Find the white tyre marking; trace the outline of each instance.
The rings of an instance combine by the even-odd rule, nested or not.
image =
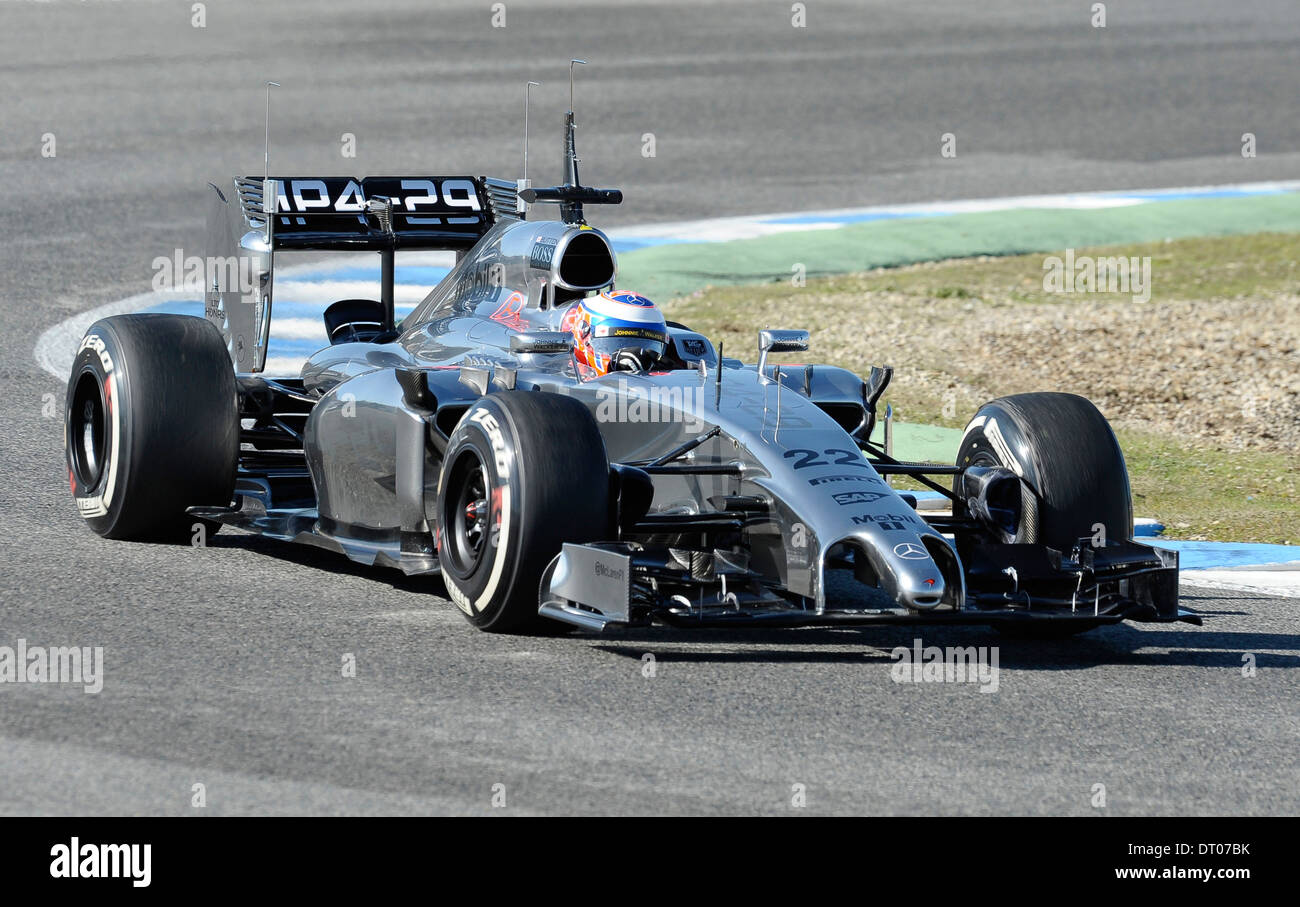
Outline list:
[[[506,561],[506,541],[509,535],[510,523],[510,490],[508,485],[501,487],[501,517],[499,531],[495,534],[497,550],[492,572],[487,585],[478,600],[476,607],[479,612],[485,607],[499,585]],[[490,537],[487,544],[492,544]]]
[[[449,596],[456,605],[469,616],[473,616],[474,612],[474,608],[467,595],[447,576],[445,583]]]
[[[105,507],[111,505],[119,469],[119,453],[122,430],[121,406],[119,404],[119,389],[116,377],[116,372],[111,372],[108,377],[109,386],[108,403],[112,416],[112,440],[110,457],[106,465],[109,470],[109,478],[103,497]]]
[[[1023,478],[1023,468],[1018,459],[1014,457],[1004,437],[1001,432],[996,419],[989,419],[985,427],[985,435],[994,449],[998,454],[1003,463],[1011,468],[1019,477]]]

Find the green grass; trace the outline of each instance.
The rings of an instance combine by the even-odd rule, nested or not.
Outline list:
[[[1167,525],[1166,537],[1300,545],[1300,503],[1294,454],[1255,450],[1230,451],[1173,442],[1166,438],[1135,431],[1118,432],[1129,470],[1135,514],[1154,518]]]
[[[1176,443],[1145,431],[1118,430],[1116,434],[1125,454],[1136,516],[1151,517],[1165,525],[1165,538],[1300,545],[1300,496],[1297,492],[1295,456],[1267,451],[1222,451],[1215,448]],[[901,490],[921,490],[925,487],[909,478],[897,477],[891,484]],[[1300,548],[1296,549],[1296,560],[1300,560]]]
[[[763,325],[807,327],[814,333],[817,360],[863,372],[879,349],[860,341],[877,326],[862,313],[902,310],[914,325],[950,323],[966,306],[996,307],[1072,305],[1080,298],[1043,290],[1043,253],[961,259],[810,279],[806,287],[796,288],[788,282],[708,287],[666,304],[668,316],[725,343],[727,355],[753,360],[756,330]],[[1300,544],[1300,504],[1295,451],[1229,450],[1196,439],[1176,438],[1154,426],[1117,432],[1127,457],[1136,513],[1166,523],[1168,537]],[[1290,233],[1264,233],[1131,244],[1120,248],[1076,249],[1078,255],[1151,257],[1161,299],[1228,301],[1300,295],[1300,238]],[[942,380],[913,383],[895,381],[887,398],[903,421],[961,428],[971,413],[944,396]],[[933,377],[947,374],[943,348],[887,348],[887,354]],[[1131,305],[1131,294],[1094,294],[1090,301]]]
[[[1300,545],[1300,499],[1293,456],[1267,451],[1224,451],[1208,447],[1180,444],[1149,432],[1118,430],[1117,434],[1128,465],[1135,516],[1154,518],[1166,526],[1165,538]],[[924,490],[925,486],[905,477],[897,477],[890,483],[900,490]]]
[[[1078,255],[1150,257],[1162,298],[1220,300],[1288,292],[1300,294],[1300,238],[1291,233],[1268,233],[1239,236],[1196,238],[1076,250]],[[894,292],[920,299],[971,299],[1052,304],[1072,304],[1080,297],[1043,290],[1043,253],[1024,255],[949,260],[895,269],[882,269],[821,279],[817,285],[826,292]],[[755,286],[710,288],[707,292],[711,301],[725,305],[728,301],[755,293]],[[1132,294],[1097,293],[1089,297],[1098,303],[1129,300]]]
[[[722,242],[654,245],[620,255],[619,282],[659,300],[689,293],[708,285],[751,285],[764,282],[788,283],[796,264],[811,278],[969,256],[1014,256],[1090,246],[1150,243],[1194,237],[1300,232],[1300,192],[1238,198],[1183,199],[1096,209],[1037,208],[954,214],[936,217],[905,217],[850,224],[833,229],[800,231]]]

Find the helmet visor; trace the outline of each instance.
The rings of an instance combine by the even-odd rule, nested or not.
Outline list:
[[[633,354],[643,368],[647,368],[660,359],[666,350],[667,336],[665,332],[651,327],[618,325],[614,326],[598,326],[589,341],[594,352],[602,358],[607,357],[612,364],[615,356],[620,353],[628,353]]]

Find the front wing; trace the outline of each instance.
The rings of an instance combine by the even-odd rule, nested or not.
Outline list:
[[[1099,549],[1083,548],[1066,555],[1042,545],[991,545],[975,549],[965,566],[966,596],[955,607],[922,611],[907,609],[850,580],[828,583],[833,591],[823,606],[784,591],[775,581],[751,573],[734,552],[658,551],[627,543],[591,545],[566,544],[541,579],[539,614],[592,631],[621,626],[645,626],[656,622],[679,627],[702,627],[897,624],[1076,624],[1081,628],[1128,620],[1150,622],[1185,621],[1199,625],[1200,617],[1178,605],[1178,553],[1124,540]],[[852,563],[837,565],[852,573]]]

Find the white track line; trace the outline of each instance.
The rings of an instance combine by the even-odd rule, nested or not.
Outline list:
[[[1214,589],[1244,591],[1253,593],[1300,599],[1300,561],[1287,564],[1267,565],[1245,569],[1197,569],[1180,571],[1180,583]]]
[[[86,330],[96,321],[112,315],[143,311],[168,303],[202,299],[204,290],[200,283],[144,293],[102,305],[70,317],[42,332],[35,345],[34,356],[41,368],[60,380],[66,380],[75,350]],[[321,262],[295,265],[276,269],[276,296],[282,299],[286,293],[295,293],[307,302],[330,296],[329,300],[371,295],[376,285],[362,281],[334,281],[318,279],[329,272],[377,264],[373,253],[343,253]],[[399,260],[402,267],[428,266],[449,267],[454,263],[454,253],[433,252],[429,253],[405,253]],[[427,293],[427,288],[398,283],[395,287],[395,303],[411,305],[422,300]],[[318,336],[324,340],[323,323]]]
[[[613,239],[669,239],[702,242],[755,238],[781,232],[837,228],[847,218],[945,216],[953,214],[980,213],[1020,209],[1099,209],[1132,206],[1160,200],[1149,196],[1210,195],[1221,192],[1239,192],[1259,195],[1300,191],[1300,180],[1141,190],[1111,190],[1049,195],[1014,196],[993,198],[778,213],[650,224],[607,231]],[[775,223],[797,218],[801,223]]]

